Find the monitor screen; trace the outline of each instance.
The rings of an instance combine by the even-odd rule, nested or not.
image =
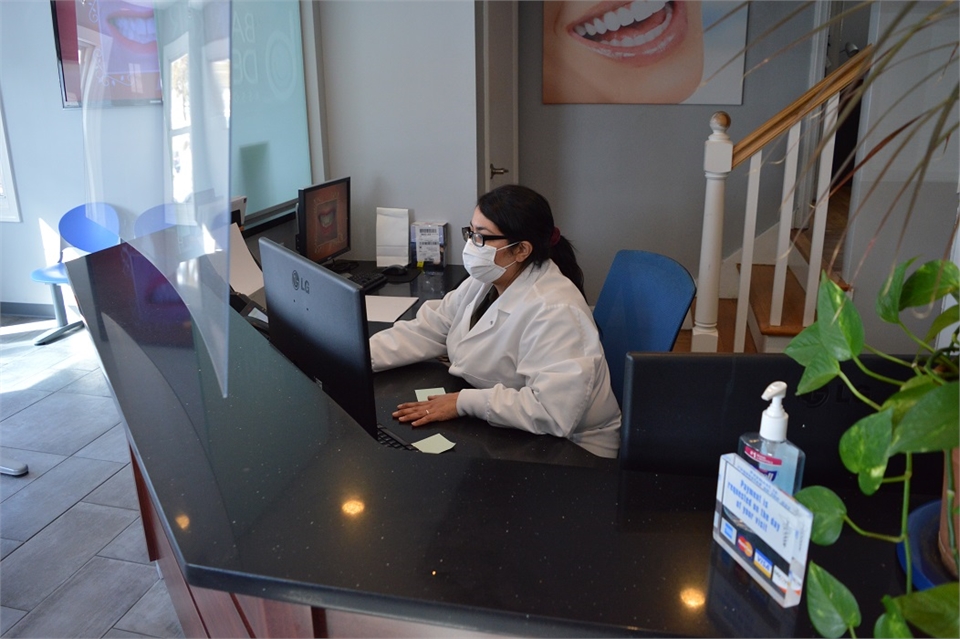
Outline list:
[[[360,286],[266,238],[261,238],[259,242],[269,320],[269,335],[271,343],[308,376],[320,383],[325,393],[330,397],[372,436],[376,438],[377,422],[372,367],[366,329],[367,324],[365,300]]]
[[[298,211],[298,249],[301,255],[318,264],[325,262],[350,250],[350,177],[315,185],[299,190]]]

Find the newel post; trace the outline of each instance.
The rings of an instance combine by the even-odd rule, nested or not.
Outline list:
[[[733,145],[726,132],[731,123],[730,115],[721,111],[711,116],[710,125],[713,132],[705,143],[704,166],[706,185],[699,272],[691,350],[695,352],[717,352],[718,338],[717,324],[724,211],[725,181],[732,168]]]

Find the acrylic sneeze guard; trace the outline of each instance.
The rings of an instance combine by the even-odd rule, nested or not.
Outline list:
[[[124,55],[124,36],[109,37],[106,27],[97,46],[85,46],[82,35],[79,42],[82,84],[81,101],[88,201],[114,202],[121,215],[121,236],[161,271],[191,312],[189,320],[204,341],[212,360],[222,395],[226,396],[228,387],[229,237],[230,211],[229,172],[230,144],[230,47],[231,3],[225,0],[176,0],[152,4],[158,55],[132,58],[126,63],[131,72],[120,79],[134,86],[159,64],[162,87],[162,104],[115,105],[105,98],[111,82],[119,80],[105,77],[98,69],[115,66],[115,57]],[[78,4],[78,11],[92,11],[99,22],[109,20],[107,4],[96,1]],[[136,219],[151,208],[160,210],[149,225]],[[143,3],[144,21],[149,20],[150,3]]]

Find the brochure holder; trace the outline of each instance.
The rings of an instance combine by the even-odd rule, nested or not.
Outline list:
[[[722,548],[739,563],[770,596],[783,607],[795,606],[800,602],[813,519],[812,513],[789,495],[775,486],[767,477],[735,453],[728,453],[720,458],[713,537]]]

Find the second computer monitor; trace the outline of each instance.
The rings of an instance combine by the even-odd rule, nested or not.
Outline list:
[[[299,190],[298,211],[298,250],[301,255],[318,264],[330,261],[350,250],[350,177],[340,179],[318,184]]]

